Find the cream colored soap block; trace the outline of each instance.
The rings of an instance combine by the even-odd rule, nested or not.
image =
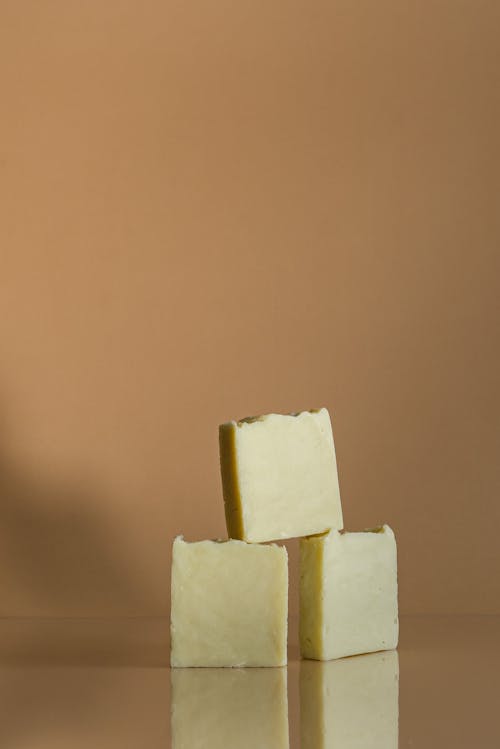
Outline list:
[[[258,748],[285,749],[289,748],[287,697],[287,668],[267,669],[197,669],[171,669],[172,749],[254,749]]]
[[[334,444],[329,412],[323,408],[317,411],[307,411],[292,415],[271,414],[221,425],[219,430],[221,467],[227,529],[230,537],[255,542],[304,536],[343,526],[342,513]]]
[[[332,531],[326,535],[301,539],[300,546],[300,645],[302,657],[323,660],[395,648],[398,641],[397,562],[396,543],[394,533],[388,525],[362,533],[342,533]]]
[[[358,656],[354,658],[325,662],[302,661],[300,668],[300,697],[301,749],[398,749],[399,678],[398,655],[395,651]]]
[[[188,543],[178,536],[173,545],[171,601],[171,665],[175,667],[196,666],[281,666],[287,663],[287,633],[288,569],[286,548],[275,545],[252,545],[237,540],[223,541],[204,541]]]

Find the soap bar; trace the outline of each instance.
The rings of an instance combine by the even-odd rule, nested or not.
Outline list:
[[[359,533],[342,533],[332,531],[326,535],[302,539],[300,543],[300,621],[299,625],[301,653],[303,657],[324,660],[395,648],[398,641],[397,564],[396,540],[392,529],[385,524],[383,527]]]
[[[221,469],[227,529],[229,537],[252,542],[260,542],[308,535],[343,526],[342,513],[334,444],[330,419],[327,409],[288,415],[272,414],[225,423],[219,427]]]
[[[399,681],[398,655],[396,651],[376,653],[328,662],[300,661],[300,701],[301,749],[398,749]]]
[[[281,666],[287,663],[287,631],[288,569],[286,548],[275,545],[252,545],[238,540],[186,542],[178,536],[173,543],[171,600],[171,665],[175,667],[196,666]]]
[[[196,669],[171,669],[171,707],[172,749],[220,749],[227,747],[233,749],[255,749],[260,746],[275,749],[289,749],[287,694],[287,668],[217,669]]]

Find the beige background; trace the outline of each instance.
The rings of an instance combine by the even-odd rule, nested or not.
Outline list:
[[[327,406],[333,415],[346,524],[351,530],[389,521],[399,538],[401,608],[404,613],[500,613],[499,482],[500,5],[496,1],[362,2],[228,2],[0,0],[0,616],[166,615],[169,609],[168,584],[171,539],[181,531],[190,539],[224,535],[217,443],[217,423],[250,414]],[[297,542],[291,542],[293,581]]]

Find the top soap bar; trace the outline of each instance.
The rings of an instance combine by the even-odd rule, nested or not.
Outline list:
[[[230,537],[251,542],[259,542],[317,534],[329,529],[341,529],[343,525],[334,443],[329,413],[326,408],[287,415],[271,414],[221,424],[219,429],[221,468],[227,529]]]

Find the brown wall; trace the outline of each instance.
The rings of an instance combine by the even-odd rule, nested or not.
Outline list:
[[[0,615],[119,615],[167,614],[170,540],[181,531],[190,539],[224,535],[217,443],[217,423],[251,414],[327,405],[333,414],[346,522],[351,530],[389,521],[399,536],[401,610],[412,613],[500,612],[499,481],[500,5],[496,2],[335,2],[115,0],[54,0],[50,2],[2,0],[0,12]]]

